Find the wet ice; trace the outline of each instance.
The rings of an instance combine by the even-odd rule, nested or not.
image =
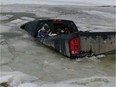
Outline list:
[[[1,27],[0,32],[0,51],[1,55],[0,60],[0,65],[1,71],[5,73],[4,74],[0,72],[1,77],[0,78],[7,81],[8,82],[9,78],[12,78],[13,84],[13,86],[20,87],[28,87],[32,85],[32,86],[45,87],[53,86],[58,87],[88,87],[114,87],[115,85],[115,60],[111,58],[112,59],[107,59],[103,60],[99,58],[100,56],[88,58],[84,58],[80,60],[74,61],[76,60],[71,60],[48,48],[36,41],[29,35],[24,31],[20,29],[20,25],[31,20],[42,17],[45,18],[59,18],[75,20],[74,21],[80,28],[78,29],[85,31],[87,30],[92,31],[107,31],[111,30],[114,31],[114,20],[110,18],[104,19],[104,17],[100,17],[104,20],[101,21],[99,17],[97,16],[99,18],[95,18],[94,14],[86,14],[88,13],[83,11],[85,11],[83,7],[71,7],[70,10],[67,10],[67,7],[63,7],[64,9],[58,6],[57,10],[53,11],[54,7],[51,6],[45,7],[34,5],[30,5],[30,10],[29,7],[24,5],[25,9],[21,9],[23,5],[21,7],[16,5],[12,6],[4,7],[3,12],[27,12],[29,15],[28,11],[33,13],[37,15],[32,17],[28,17],[24,16],[20,17],[19,16],[12,20],[8,20],[7,23],[1,24],[0,27]],[[27,80],[31,77],[35,79],[35,83],[31,80]],[[70,13],[70,12],[73,8],[74,10],[76,14]],[[92,21],[88,20],[92,17]],[[28,79],[27,74],[29,74],[29,78]],[[90,9],[90,7],[89,7],[85,9]],[[97,9],[97,7],[93,9]],[[25,78],[25,74],[26,72],[26,76]],[[65,12],[66,10],[67,14]]]

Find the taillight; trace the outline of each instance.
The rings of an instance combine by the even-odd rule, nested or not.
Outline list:
[[[71,40],[70,43],[70,51],[71,55],[75,54],[79,54],[80,50],[80,42],[79,38],[75,38]]]

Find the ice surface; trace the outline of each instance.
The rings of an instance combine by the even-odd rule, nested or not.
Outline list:
[[[38,85],[30,83],[24,83],[24,84],[17,86],[20,87],[88,87],[86,86],[82,86],[69,84],[65,84],[61,83],[57,84],[50,84],[42,85]]]
[[[5,26],[0,24],[0,33],[2,33],[10,31],[10,27],[9,26]]]
[[[31,83],[36,80],[37,80],[37,78],[33,76],[28,75],[21,72],[16,71],[14,72],[0,72],[1,73],[0,76],[0,83],[2,83],[7,82],[10,86],[11,87],[113,87],[116,85],[112,83],[116,83],[114,82],[116,81],[112,80],[112,77],[100,77],[96,76],[95,78],[95,76],[90,78],[79,79],[75,79],[67,81],[56,83],[43,84]],[[114,79],[116,79],[116,78],[113,78]]]
[[[21,19],[31,21],[35,20],[33,19],[35,18],[28,17],[21,17]]]
[[[60,4],[65,5],[116,5],[116,2],[113,0],[102,0],[98,1],[94,0],[70,0],[72,1],[68,0],[41,0],[43,1],[39,0],[29,0],[31,1],[26,0],[22,0],[18,1],[14,0],[8,0],[10,1],[6,0],[1,0],[0,2],[2,2],[4,4],[12,4],[16,3],[25,4],[47,4],[56,5]]]
[[[0,20],[6,20],[12,17],[14,16],[12,15],[3,15],[5,16],[1,15],[0,16]]]
[[[4,16],[0,15],[0,20],[3,20],[10,19],[6,16]]]
[[[10,25],[13,24],[18,26],[22,26],[21,25],[28,22],[29,20],[16,19],[14,21],[13,19],[10,23]],[[27,18],[26,17],[26,19],[27,19]],[[9,24],[9,23],[8,22],[8,24]]]
[[[35,5],[29,5],[31,6],[25,5],[14,5],[10,6],[6,6],[2,8],[3,13],[8,11],[10,15],[11,14],[16,18],[7,21],[4,24],[0,24],[0,53],[1,51],[0,60],[0,70],[1,68],[0,77],[0,82],[6,82],[10,83],[11,86],[16,87],[30,87],[28,86],[35,87],[87,87],[115,87],[115,60],[111,59],[101,60],[100,57],[104,57],[104,55],[95,56],[75,61],[76,60],[71,60],[50,49],[45,47],[41,44],[37,42],[29,35],[24,31],[19,28],[21,24],[30,21],[39,17],[44,17],[69,19],[74,21],[80,28],[79,29],[85,31],[83,30],[94,31],[113,31],[115,30],[114,23],[114,19],[113,19],[109,17],[102,16],[105,15],[110,16],[114,15],[113,10],[113,8],[102,8],[102,10],[97,7],[93,8],[87,7],[67,7],[49,6],[47,7]],[[34,13],[35,15],[36,16],[31,15],[29,16],[24,15],[19,17],[20,12]],[[40,80],[36,83],[34,82],[39,79]],[[88,9],[93,9],[95,10],[90,10],[90,13]],[[103,11],[107,9],[108,10],[104,13],[105,12]],[[16,13],[19,12],[18,16]],[[42,81],[42,83],[39,82]],[[7,15],[2,15],[5,16]],[[5,20],[7,19],[2,19]]]
[[[108,13],[106,12],[102,12],[94,10],[89,10],[91,11],[84,11],[88,13],[88,14],[92,14],[102,16],[108,18],[116,18],[115,14]]]
[[[30,83],[25,83],[18,86],[19,87],[41,87],[37,85],[38,84]]]
[[[9,26],[14,26],[15,24],[19,26],[24,23],[25,23],[34,19],[41,18],[57,18],[73,20],[76,24],[78,27],[79,25],[79,30],[83,31],[98,32],[109,31],[107,32],[111,31],[115,31],[115,14],[114,10],[116,10],[112,7],[103,7],[105,8],[99,7],[82,7],[76,6],[78,7],[70,6],[72,7],[66,6],[67,7],[63,6],[59,7],[60,6],[47,6],[49,7],[38,5],[40,6],[36,5],[33,5],[29,7],[26,5],[21,5],[21,7],[16,5],[14,9],[14,7],[8,7],[10,6],[2,8],[2,11],[9,12],[15,12],[13,13],[21,12],[27,12],[35,14],[34,18],[33,16],[32,18],[30,14],[30,17],[26,17],[25,15],[21,17],[10,21],[11,23],[10,22]],[[23,7],[23,9],[19,9],[22,7]],[[25,13],[21,13],[23,14]]]
[[[21,84],[25,82],[29,82],[37,80],[39,78],[32,76],[28,75],[18,71],[10,72],[1,72],[0,70],[0,83],[7,82],[9,83],[10,87],[16,87]]]
[[[13,77],[10,75],[8,76],[0,76],[0,84],[5,82],[9,82],[9,80]]]
[[[10,22],[11,23],[17,23],[15,24],[22,22],[22,20],[21,19],[17,19]]]

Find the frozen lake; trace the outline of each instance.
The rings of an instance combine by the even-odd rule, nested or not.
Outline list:
[[[65,57],[51,49],[48,48],[40,43],[36,41],[24,31],[20,29],[20,25],[26,22],[36,19],[53,18],[57,18],[68,19],[72,20],[76,23],[79,28],[79,30],[86,31],[115,31],[115,8],[113,7],[95,7],[83,6],[85,7],[79,6],[52,6],[46,5],[48,6],[38,5],[3,5],[5,6],[0,6],[1,13],[0,14],[0,64],[0,77],[10,75],[15,77],[13,77],[14,79],[21,78],[17,80],[19,80],[24,79],[21,72],[22,72],[35,77],[29,81],[25,80],[21,80],[23,81],[14,85],[18,85],[21,84],[25,82],[30,82],[35,83],[42,86],[37,86],[40,87],[72,87],[115,87],[115,73],[116,69],[115,64],[115,55],[107,55],[102,58],[99,56],[103,56],[101,55],[96,57],[94,56],[89,58],[85,58],[76,60],[70,60],[69,58]],[[15,71],[19,71],[20,72],[15,72]]]

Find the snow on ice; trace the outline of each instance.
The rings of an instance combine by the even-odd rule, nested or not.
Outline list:
[[[22,84],[22,83],[34,81],[38,79],[37,77],[31,76],[18,71],[13,71],[15,72],[0,72],[0,84],[4,82],[8,82],[10,86],[11,87],[18,87],[18,85]]]
[[[89,78],[79,79],[79,80],[77,79],[73,80],[75,79],[63,82],[56,83],[42,84],[38,84],[33,82],[39,79],[38,78],[33,76],[28,75],[24,73],[17,71],[13,71],[15,72],[0,72],[0,84],[6,82],[11,86],[9,87],[113,87],[115,86],[114,82],[115,84],[114,80],[113,82],[111,77],[100,77],[96,76]],[[114,79],[116,79],[115,77]]]
[[[60,4],[65,5],[87,5],[85,6],[89,5],[93,5],[91,6],[96,5],[116,5],[116,4],[115,0],[70,0],[72,1],[68,0],[41,0],[43,1],[39,0],[29,0],[31,1],[25,0],[19,0],[21,1],[15,0],[0,0],[1,3],[2,1],[2,4],[12,4],[16,3],[25,4],[47,4],[54,5],[54,4],[56,5]]]

